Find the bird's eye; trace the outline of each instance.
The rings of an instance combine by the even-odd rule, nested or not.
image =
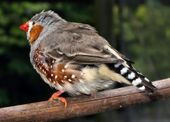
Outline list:
[[[35,22],[34,20],[32,24],[33,24],[34,26]]]

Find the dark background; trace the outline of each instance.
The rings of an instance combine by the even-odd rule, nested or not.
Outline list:
[[[170,57],[170,19],[169,21],[170,13],[170,0],[57,0],[39,1],[35,0],[25,1],[5,1],[1,0],[0,3],[0,106],[3,107],[16,105],[40,101],[47,100],[55,90],[50,88],[47,84],[44,83],[40,77],[35,71],[31,65],[29,59],[29,45],[25,33],[18,29],[19,25],[28,20],[36,13],[45,10],[53,10],[68,21],[72,21],[86,23],[96,27],[99,33],[103,36],[117,49],[135,62],[135,67],[152,80],[156,80],[169,77],[170,71],[170,63],[169,65]],[[95,122],[101,122],[105,121],[108,122],[112,121],[119,122],[161,122],[170,122],[170,111],[169,106],[170,99],[164,99],[159,101],[137,105],[118,110],[114,110],[96,115],[68,120],[68,122],[76,122],[80,121]]]

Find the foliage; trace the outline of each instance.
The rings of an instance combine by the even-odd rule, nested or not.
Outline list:
[[[124,38],[130,59],[134,60],[135,62],[135,67],[146,74],[153,80],[160,79],[164,78],[169,76],[170,72],[169,61],[170,59],[168,55],[170,52],[169,48],[170,42],[170,22],[167,18],[170,14],[170,8],[165,6],[161,4],[157,1],[151,1],[147,3],[149,4],[142,4],[135,7],[136,8],[129,6],[124,6],[123,11],[124,21],[123,25],[124,29]],[[113,5],[114,27],[114,34],[116,35],[120,33],[120,29],[119,24],[120,24],[119,17],[119,12],[118,7],[116,4],[114,7]]]
[[[133,11],[129,8],[126,9],[128,14],[126,16],[126,21],[124,25],[125,27],[125,37],[129,44],[128,46],[131,54],[134,56],[136,63],[137,61],[136,66],[143,70],[146,74],[147,72],[151,78],[156,80],[157,79],[161,79],[169,76],[170,72],[169,61],[170,59],[168,55],[170,52],[169,48],[170,42],[170,32],[170,22],[167,18],[170,14],[170,8],[164,6],[160,4],[153,4],[149,5],[141,5],[135,10],[137,11]]]

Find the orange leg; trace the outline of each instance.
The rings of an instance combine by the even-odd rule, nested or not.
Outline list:
[[[53,93],[51,97],[50,96],[49,101],[58,99],[60,101],[65,104],[64,105],[66,108],[67,106],[67,102],[65,98],[63,97],[58,97],[63,93],[65,92],[63,91],[58,91],[54,93]]]

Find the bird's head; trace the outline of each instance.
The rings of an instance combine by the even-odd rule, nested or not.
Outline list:
[[[21,25],[20,24],[20,29],[27,33],[27,39],[28,39],[30,44],[33,44],[38,38],[42,32],[46,32],[47,33],[51,31],[55,26],[54,26],[57,22],[62,21],[66,21],[64,20],[57,14],[50,10],[45,12],[43,11],[33,16],[30,20],[25,23]]]

